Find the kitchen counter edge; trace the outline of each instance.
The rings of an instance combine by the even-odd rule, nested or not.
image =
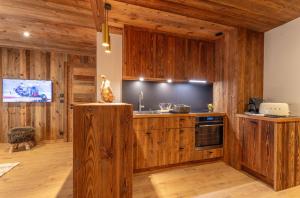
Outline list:
[[[206,112],[202,113],[181,113],[170,113],[152,114],[134,114],[133,117],[135,119],[141,118],[162,117],[195,117],[199,116],[199,117],[216,116],[226,116],[226,113],[220,112]]]
[[[243,118],[259,120],[266,121],[281,123],[284,122],[300,122],[300,116],[291,117],[275,118],[268,117],[262,116],[251,115],[243,114],[236,114],[236,117],[239,118]]]

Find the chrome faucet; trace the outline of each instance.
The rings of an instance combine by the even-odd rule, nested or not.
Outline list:
[[[143,92],[141,91],[140,90],[139,97],[139,105],[138,103],[139,107],[139,112],[143,111],[141,110],[146,106],[142,105],[142,101],[144,98]]]

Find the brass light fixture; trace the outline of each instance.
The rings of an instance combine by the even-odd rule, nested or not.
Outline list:
[[[110,37],[109,33],[108,16],[108,11],[111,10],[111,5],[107,3],[104,4],[105,12],[105,19],[103,24],[102,25],[102,46],[106,48],[110,48],[111,49]]]
[[[107,53],[111,53],[111,47],[110,36],[109,34],[108,41],[109,45],[105,47],[105,52]]]

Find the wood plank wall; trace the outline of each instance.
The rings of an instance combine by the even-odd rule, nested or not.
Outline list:
[[[246,109],[248,101],[250,97],[263,97],[263,61],[264,39],[264,34],[241,28],[238,28],[228,33],[220,40],[216,41],[216,71],[214,87],[214,103],[216,111],[226,112],[228,117],[228,127],[226,131],[224,143],[224,161],[235,168],[240,168],[240,153],[239,136],[237,128],[237,118],[234,116],[238,113],[243,113]]]
[[[69,104],[72,104],[68,100],[68,90],[73,88],[69,88],[67,83],[68,79],[67,75],[69,66],[75,64],[76,60],[83,60],[81,66],[84,67],[85,60],[95,59],[95,57],[89,58],[88,56],[72,55],[64,53],[51,52],[38,50],[32,50],[13,48],[0,48],[0,98],[2,95],[2,78],[38,79],[45,80],[53,80],[53,103],[2,103],[2,98],[0,104],[0,142],[7,142],[7,133],[10,128],[21,126],[32,126],[36,128],[36,140],[54,140],[63,139],[68,140],[68,135],[73,132],[68,131],[67,120],[68,115],[67,110]],[[94,67],[96,69],[96,62],[93,61]]]
[[[68,77],[69,75],[68,82],[68,104],[72,104],[68,109],[68,129],[69,131],[68,136],[68,140],[71,141],[73,140],[73,108],[71,107],[74,104],[96,102],[96,56],[76,56],[68,55]]]

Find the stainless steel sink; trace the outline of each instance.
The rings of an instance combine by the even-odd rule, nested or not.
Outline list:
[[[152,114],[161,114],[161,111],[157,110],[153,110],[149,111],[134,111],[133,113],[137,115]]]

